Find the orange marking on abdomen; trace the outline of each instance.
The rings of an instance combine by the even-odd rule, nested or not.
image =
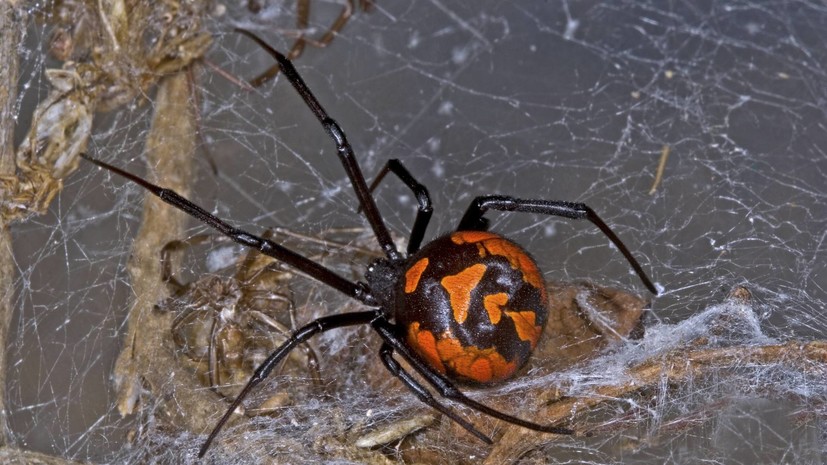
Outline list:
[[[489,240],[484,242],[484,247],[493,255],[497,255],[505,257],[509,262],[512,268],[522,272],[524,281],[525,281],[536,288],[540,289],[544,287],[543,279],[538,269],[532,259],[523,251],[517,246],[509,241],[500,238]]]
[[[405,276],[405,284],[404,291],[407,293],[411,293],[415,291],[422,275],[429,263],[429,259],[426,257],[419,260],[406,271]]]
[[[509,378],[514,374],[517,368],[516,362],[508,362],[494,348],[483,349],[473,346],[462,346],[460,342],[446,335],[437,341],[437,351],[444,364],[451,368],[455,373],[463,377],[480,383],[489,384],[499,382]]]
[[[455,319],[461,325],[467,318],[470,305],[472,290],[477,286],[481,279],[487,268],[485,264],[475,264],[454,275],[445,276],[441,281],[443,288],[448,292]]]
[[[488,313],[491,323],[495,325],[499,323],[502,315],[502,307],[508,302],[508,295],[504,293],[497,293],[495,294],[486,295],[483,300],[484,307]]]
[[[539,270],[533,260],[518,246],[512,242],[502,237],[492,233],[484,231],[460,231],[452,234],[451,238],[453,242],[459,245],[464,244],[476,243],[480,252],[480,256],[484,257],[487,253],[491,255],[497,255],[506,258],[513,269],[519,270],[523,275],[523,280],[536,288],[543,290],[545,286],[543,278]]]
[[[542,326],[535,326],[536,318],[536,313],[532,311],[505,311],[505,314],[513,320],[518,335],[521,340],[530,342],[532,349],[536,346],[542,331]]]
[[[459,245],[467,243],[473,243],[483,241],[497,237],[495,234],[489,232],[483,231],[458,231],[452,234],[451,233],[451,238],[454,243]]]
[[[414,322],[408,328],[408,343],[431,367],[444,374],[445,369],[440,356],[437,350],[437,342],[433,333],[426,330],[421,330],[419,322]]]
[[[449,370],[454,374],[466,379],[485,384],[491,384],[506,380],[512,376],[518,368],[516,362],[509,362],[493,348],[481,349],[475,346],[463,346],[459,340],[453,338],[447,331],[437,338],[431,331],[420,329],[420,324],[416,322],[408,326],[408,343],[423,360],[440,373],[445,374]]]

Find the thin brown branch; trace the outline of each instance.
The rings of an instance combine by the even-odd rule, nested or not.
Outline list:
[[[671,149],[669,145],[664,145],[662,149],[661,154],[658,165],[655,178],[649,192],[648,191],[649,195],[654,195],[662,181],[663,176],[668,158],[670,154]]]
[[[7,465],[81,465],[81,462],[71,461],[67,459],[31,451],[24,451],[19,449],[2,447],[0,450],[0,463]]]
[[[13,176],[15,172],[13,138],[16,116],[15,108],[19,61],[18,49],[22,36],[22,29],[25,25],[25,11],[14,2],[0,2],[0,176]],[[13,284],[15,280],[14,261],[11,236],[5,219],[0,218],[0,347],[5,349],[8,345],[8,331],[13,311],[12,303],[14,294]],[[0,446],[8,444],[10,439],[7,417],[8,413],[5,400],[6,372],[6,354],[4,350],[0,359],[0,420]]]

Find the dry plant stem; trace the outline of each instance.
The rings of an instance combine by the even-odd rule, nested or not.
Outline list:
[[[212,403],[205,399],[211,395],[208,391],[187,393],[175,389],[180,385],[195,385],[185,372],[176,368],[170,333],[171,314],[152,311],[154,307],[165,295],[166,289],[161,276],[160,252],[165,244],[183,236],[186,218],[184,214],[162,202],[150,194],[146,194],[141,226],[133,245],[132,255],[128,266],[134,297],[128,317],[128,329],[123,348],[115,367],[115,376],[119,392],[118,408],[122,415],[134,413],[136,404],[142,391],[147,388],[157,397],[165,401],[163,413],[174,416],[170,421],[187,423],[188,428],[199,431],[208,428],[210,424],[199,422],[203,415],[176,416],[178,406],[185,411],[194,412],[200,409],[209,409]],[[148,179],[186,195],[189,191],[188,181],[191,177],[191,164],[195,149],[195,118],[189,99],[189,81],[184,71],[162,79],[155,101],[155,112],[146,145],[146,158],[149,169]]]
[[[671,149],[669,145],[664,145],[662,149],[661,154],[656,172],[656,175],[651,188],[648,195],[654,195],[657,189],[661,183],[665,169],[666,163],[668,159]]]
[[[359,437],[354,443],[357,447],[364,448],[370,448],[399,441],[411,434],[421,429],[429,426],[436,421],[436,416],[432,414],[422,414],[394,422],[378,430],[372,431]]]
[[[0,176],[13,176],[15,172],[15,156],[13,140],[19,59],[18,50],[22,35],[22,28],[26,23],[24,9],[19,8],[14,2],[0,2]],[[8,444],[10,437],[7,420],[7,411],[5,401],[6,352],[8,329],[13,310],[12,301],[14,292],[13,285],[15,278],[11,236],[5,219],[0,218],[0,346],[3,350],[0,356],[0,446]]]
[[[18,449],[1,447],[0,450],[0,463],[7,465],[80,465],[83,463],[72,461],[62,458],[36,452],[28,451],[23,451]]]
[[[736,346],[720,348],[694,349],[680,349],[655,357],[629,369],[623,384],[604,386],[596,389],[589,397],[569,398],[551,404],[540,409],[537,416],[552,424],[571,417],[573,411],[587,412],[599,404],[612,401],[645,388],[656,386],[664,382],[673,383],[719,370],[770,364],[788,364],[804,372],[816,370],[820,373],[827,371],[827,341],[816,341],[808,342],[793,341],[782,344],[759,346]],[[548,442],[551,436],[519,428],[509,428],[486,459],[485,464],[506,464],[515,462],[526,453]],[[550,400],[539,398],[541,402]]]

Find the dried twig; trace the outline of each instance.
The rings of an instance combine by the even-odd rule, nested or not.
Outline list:
[[[81,462],[72,461],[62,458],[36,452],[24,451],[17,449],[4,447],[0,449],[0,463],[7,465],[81,465]]]
[[[26,23],[24,8],[20,8],[12,2],[0,2],[0,176],[12,176],[15,171],[13,142],[16,96],[19,60],[18,48],[22,38],[22,29]],[[0,445],[8,444],[10,437],[7,420],[7,410],[5,400],[6,372],[6,353],[8,329],[13,312],[12,301],[14,293],[13,284],[15,280],[14,259],[12,252],[12,242],[7,221],[0,217],[0,345],[3,349],[0,359],[0,395]]]
[[[652,187],[648,193],[653,196],[662,181],[662,179],[665,169],[666,164],[671,150],[669,145],[664,145],[662,149],[661,154],[658,165],[655,178]]]

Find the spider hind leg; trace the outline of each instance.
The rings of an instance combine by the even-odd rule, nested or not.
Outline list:
[[[412,392],[416,395],[418,399],[427,405],[445,415],[482,441],[490,445],[494,442],[486,435],[478,430],[475,426],[435,399],[431,393],[425,388],[402,367],[393,357],[393,348],[386,343],[380,348],[380,356],[387,370],[396,377]]]
[[[548,433],[566,435],[574,435],[575,431],[565,427],[542,425],[524,420],[504,413],[480,403],[468,397],[449,380],[432,369],[414,354],[404,341],[399,338],[395,326],[384,318],[376,318],[370,324],[385,342],[380,353],[384,364],[392,374],[398,378],[421,400],[428,405],[446,415],[472,434],[488,444],[492,443],[490,439],[471,424],[440,403],[414,379],[390,356],[394,351],[404,358],[417,373],[421,376],[443,397],[463,405],[491,417],[532,430]]]

